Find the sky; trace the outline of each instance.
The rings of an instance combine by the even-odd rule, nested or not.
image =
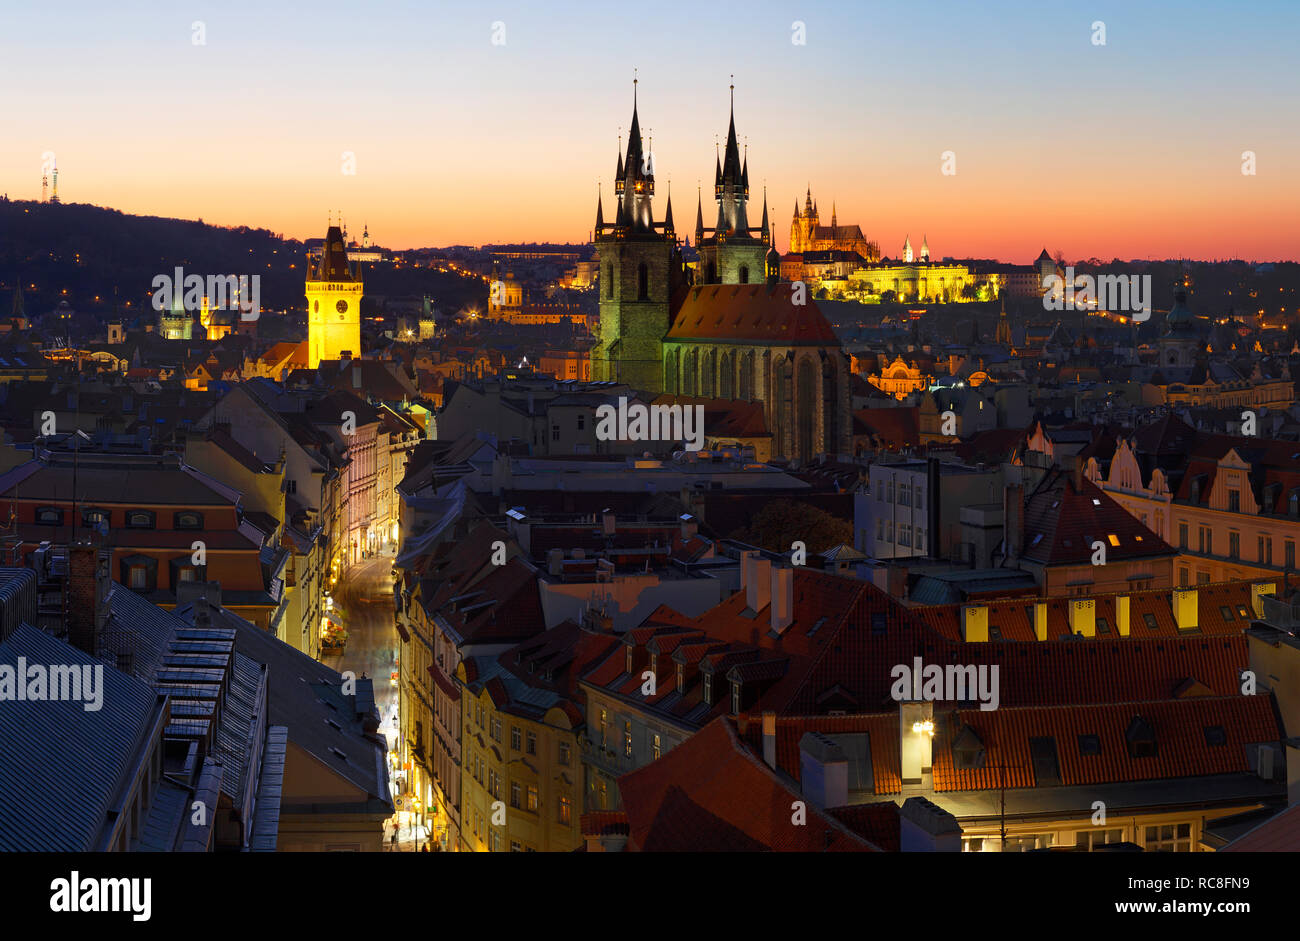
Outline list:
[[[824,222],[855,223],[891,257],[926,237],[934,257],[988,257],[1026,264],[1044,247],[1067,257],[1300,259],[1300,137],[1293,46],[1300,29],[1300,2],[1076,2],[1072,0],[911,2],[579,3],[280,2],[74,2],[7,5],[0,12],[0,191],[15,199],[38,199],[46,153],[58,161],[60,198],[132,212],[265,228],[298,239],[322,236],[332,211],[388,248],[526,241],[586,241],[593,225],[598,183],[604,187],[608,220],[619,134],[630,126],[635,68],[642,131],[654,140],[657,220],[671,186],[678,229],[693,230],[697,185],[709,184],[734,74],[736,131],[748,145],[753,221],[760,219],[763,185],[774,214],[778,250],[787,251],[793,207],[810,185]],[[1245,151],[1254,153],[1254,175],[1242,174]]]

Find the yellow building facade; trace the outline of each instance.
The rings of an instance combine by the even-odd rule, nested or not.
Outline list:
[[[579,824],[582,774],[579,747],[581,716],[557,702],[535,719],[508,710],[509,701],[496,701],[504,693],[504,682],[485,683],[486,673],[479,675],[479,665],[497,665],[486,657],[457,666],[457,679],[461,688],[461,825],[459,850],[482,852],[570,852],[584,843]],[[496,677],[514,683],[504,671]]]

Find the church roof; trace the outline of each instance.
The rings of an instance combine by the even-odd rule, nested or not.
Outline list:
[[[734,284],[694,286],[686,289],[667,339],[682,340],[750,341],[776,345],[787,344],[839,346],[839,340],[814,300],[810,296],[802,306],[792,303],[794,283],[771,284]]]

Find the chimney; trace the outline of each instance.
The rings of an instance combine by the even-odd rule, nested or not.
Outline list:
[[[1197,589],[1174,589],[1171,599],[1174,617],[1179,631],[1192,631],[1198,627],[1198,594]]]
[[[1034,606],[1034,630],[1037,641],[1044,641],[1047,639],[1048,627],[1048,607],[1046,602],[1037,602]]]
[[[1084,480],[1083,469],[1084,463],[1082,457],[1076,456],[1073,461],[1072,478],[1075,493],[1082,493],[1083,489],[1083,478]]]
[[[110,580],[109,569],[109,553],[98,549],[87,541],[68,545],[68,570],[64,591],[64,607],[69,643],[92,656],[96,656],[97,640],[108,618],[107,597]]]
[[[1081,635],[1087,637],[1094,637],[1096,632],[1095,625],[1096,603],[1093,598],[1081,599],[1070,599],[1069,616],[1070,630],[1072,635]]]
[[[601,518],[603,535],[608,537],[614,535],[616,528],[616,518],[613,509],[608,507],[603,509]]]
[[[696,517],[688,513],[684,513],[679,517],[681,542],[687,542],[698,534],[698,521]]]
[[[770,595],[770,622],[772,630],[779,634],[789,627],[793,620],[793,590],[794,570],[790,567],[783,566],[771,568]]]
[[[776,769],[777,765],[776,756],[776,716],[774,711],[764,711],[762,715],[762,740],[763,760],[771,769]]]
[[[914,796],[905,800],[900,810],[900,849],[904,852],[961,852],[961,841],[962,829],[954,816],[924,797]]]
[[[745,584],[747,607],[757,614],[769,605],[771,589],[771,578],[770,574],[771,562],[767,559],[754,555],[745,560],[748,564],[749,568],[748,572],[743,576]]]
[[[802,793],[805,799],[819,809],[841,807],[848,804],[848,765],[847,758],[842,748],[827,736],[817,732],[806,732],[800,740],[800,760]]]
[[[354,366],[352,370],[352,384],[354,389],[362,389],[362,369],[358,366]]]
[[[967,642],[988,642],[989,638],[988,621],[988,607],[981,605],[967,605],[962,607],[962,631],[963,639]]]
[[[558,548],[553,548],[547,551],[548,572],[551,576],[561,576],[563,569],[563,561],[564,553],[562,549]]]
[[[1130,603],[1131,599],[1127,596],[1117,596],[1115,599],[1115,611],[1116,629],[1119,636],[1126,637],[1130,635]]]

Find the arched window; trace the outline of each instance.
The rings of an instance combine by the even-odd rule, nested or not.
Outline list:
[[[749,284],[749,270],[748,266],[741,265],[739,275],[739,283],[744,284]]]
[[[647,300],[649,296],[648,293],[648,270],[646,264],[643,262],[638,265],[638,300]]]
[[[816,414],[817,410],[815,369],[811,360],[806,358],[799,363],[797,374],[796,400],[795,404],[797,437],[797,449],[800,460],[806,462],[812,459],[816,442]]]
[[[840,434],[839,421],[839,385],[834,361],[828,357],[823,364],[823,395],[824,439],[823,450],[830,455],[838,451]]]
[[[724,352],[719,358],[718,375],[718,398],[730,400],[734,398],[734,377],[735,367],[732,355],[728,352]]]
[[[706,283],[717,283],[717,271],[715,262],[709,262],[707,269],[707,276]]]
[[[664,391],[676,395],[679,391],[679,366],[680,352],[676,349],[669,349],[665,356]]]

